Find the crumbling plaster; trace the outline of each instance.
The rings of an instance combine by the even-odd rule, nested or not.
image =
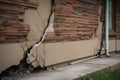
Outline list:
[[[97,38],[93,38],[89,40],[76,41],[68,42],[49,43],[45,43],[38,46],[33,50],[33,55],[28,58],[28,62],[30,61],[31,64],[36,67],[36,66],[40,65],[41,67],[46,66],[47,66],[63,62],[71,60],[76,59],[83,57],[89,56],[97,54],[97,52],[99,48],[100,44],[99,45],[100,41],[101,37],[100,38],[101,33],[100,29],[101,30],[102,23],[99,23],[98,31],[100,31],[96,34],[97,36]],[[15,65],[19,64],[20,60],[23,58],[24,52],[28,48],[33,45],[39,40],[44,28],[45,28],[47,23],[48,17],[50,13],[50,0],[39,0],[39,6],[37,10],[27,10],[24,16],[24,22],[30,25],[30,31],[26,42],[22,43],[1,44],[0,47],[0,55],[1,53],[0,60],[0,72],[13,65]],[[110,42],[110,48],[112,52],[114,49],[115,42],[116,41],[112,40]],[[118,40],[117,43],[117,48],[120,48],[119,43],[120,45],[120,40]],[[120,50],[120,49],[116,49],[119,50]]]

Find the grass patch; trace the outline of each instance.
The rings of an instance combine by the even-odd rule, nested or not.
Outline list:
[[[106,70],[99,72],[91,74],[89,74],[80,78],[74,79],[77,80],[120,80],[120,65],[119,67],[108,69],[110,70]]]

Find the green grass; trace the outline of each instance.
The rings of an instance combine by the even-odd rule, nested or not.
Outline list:
[[[116,67],[118,68],[111,69],[103,72],[104,71],[92,74],[89,74],[81,78],[75,79],[76,80],[120,80],[120,67]]]

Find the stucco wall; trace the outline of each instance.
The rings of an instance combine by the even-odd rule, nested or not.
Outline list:
[[[109,52],[118,51],[120,51],[120,40],[110,40],[109,43],[110,48],[109,46],[110,50]]]
[[[26,10],[24,17],[24,23],[29,24],[30,26],[30,31],[27,38],[27,41],[23,43],[16,43],[4,44],[0,44],[0,72],[13,65],[18,65],[20,61],[23,57],[24,51],[29,47],[39,40],[40,37],[42,32],[43,32],[44,27],[45,29],[46,24],[50,11],[50,0],[37,0],[39,2],[39,5],[37,10],[34,9]],[[35,0],[33,0],[35,1],[37,1]]]
[[[0,44],[0,72],[13,65],[15,65],[19,64],[20,61],[23,57],[24,52],[23,51],[19,43],[17,44]]]
[[[77,59],[88,56],[95,55],[97,52],[96,53],[97,49],[97,39],[92,39],[90,40],[77,41],[69,42],[65,42],[51,43],[45,44],[45,66],[47,66],[63,62],[71,60]]]
[[[25,23],[30,25],[30,31],[27,38],[29,40],[27,41],[31,46],[33,44],[40,39],[41,35],[42,34],[44,29],[46,26],[49,15],[50,14],[51,2],[50,0],[39,0],[39,5],[37,10],[32,9],[34,10],[26,10],[26,12],[24,16],[24,21]]]
[[[101,32],[100,34],[101,30],[102,23],[99,23],[98,29],[97,31],[96,38],[94,37],[89,40],[73,41],[67,42],[49,43],[44,43],[36,47],[34,51],[33,52],[34,57],[35,55],[37,62],[38,60],[37,65],[43,66],[47,66],[63,62],[67,61],[84,57],[96,54],[99,48],[100,42],[101,36],[100,38]],[[27,10],[24,16],[24,22],[30,25],[30,31],[27,38],[27,41],[23,43],[5,44],[1,44],[0,47],[0,55],[1,53],[0,60],[0,72],[13,65],[15,65],[19,64],[19,62],[23,57],[24,51],[29,47],[39,40],[40,37],[47,23],[46,24],[50,11],[50,0],[38,0],[40,4],[37,10]],[[115,49],[115,43],[114,39],[113,42],[111,39],[110,44],[110,51],[114,51]],[[117,43],[117,50],[120,50],[120,40],[118,40]]]

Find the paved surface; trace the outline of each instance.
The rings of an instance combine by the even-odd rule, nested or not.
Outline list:
[[[111,54],[111,57],[108,58],[108,57],[97,58],[86,61],[81,62],[76,64],[66,66],[58,68],[55,70],[49,71],[45,71],[38,73],[31,74],[30,76],[25,77],[19,80],[71,80],[76,78],[87,74],[90,73],[101,70],[103,69],[117,64],[120,63],[120,54]]]

